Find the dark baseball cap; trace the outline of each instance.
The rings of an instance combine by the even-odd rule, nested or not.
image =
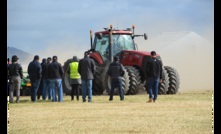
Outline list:
[[[19,59],[17,55],[13,55],[12,57],[12,61],[17,61]]]

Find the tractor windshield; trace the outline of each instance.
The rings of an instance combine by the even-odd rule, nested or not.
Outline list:
[[[123,50],[135,50],[135,45],[131,35],[114,34],[112,35],[113,51],[113,56],[114,56],[118,54]],[[102,36],[102,39],[95,38],[94,42],[94,46],[95,50],[96,51],[100,53],[103,59],[103,61],[107,61],[109,56],[109,35],[107,34]]]

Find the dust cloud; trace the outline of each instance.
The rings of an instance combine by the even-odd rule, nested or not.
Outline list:
[[[49,57],[57,56],[58,57],[58,61],[63,67],[64,63],[65,62],[69,59],[72,59],[73,56],[77,56],[79,59],[83,58],[84,54],[84,52],[88,50],[90,48],[89,44],[88,47],[84,47],[84,45],[78,45],[81,43],[73,42],[53,42],[49,44],[48,43],[44,50],[42,50],[39,54],[41,58],[41,59]]]
[[[180,32],[165,32],[159,35],[154,38],[150,39],[146,42],[140,42],[139,49],[149,51],[155,50],[159,55],[160,53],[164,66],[174,67],[177,71],[179,75],[180,79],[180,86],[179,91],[194,90],[214,90],[214,44],[192,31],[182,31]]]
[[[192,31],[182,31],[180,32],[165,32],[147,40],[139,39],[140,40],[135,40],[138,45],[138,50],[143,50],[150,51],[155,50],[159,54],[160,54],[163,61],[164,66],[169,66],[175,68],[179,74],[180,80],[180,85],[179,92],[190,90],[214,90],[214,44],[209,41],[198,34]],[[79,43],[73,42],[69,42],[63,43],[65,42],[55,43],[55,42],[50,44],[45,47],[45,51],[39,52],[41,59],[54,56],[54,55],[58,56],[58,61],[63,65],[66,60],[71,59],[75,55],[79,58],[83,58],[84,52],[88,50],[91,47],[88,45],[79,45]]]

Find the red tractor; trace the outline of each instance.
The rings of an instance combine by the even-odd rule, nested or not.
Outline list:
[[[95,32],[95,37],[93,42],[92,35],[92,31],[90,31],[91,49],[87,51],[90,52],[90,57],[95,61],[96,65],[96,71],[94,76],[93,85],[93,95],[101,95],[105,90],[108,94],[110,93],[111,85],[110,77],[107,74],[107,70],[109,65],[113,60],[114,56],[118,55],[122,64],[126,68],[126,72],[122,80],[123,90],[125,95],[134,95],[138,93],[138,89],[139,85],[145,85],[145,70],[147,61],[151,58],[150,52],[146,51],[139,51],[137,45],[134,41],[134,38],[141,36],[146,40],[148,36],[144,33],[143,35],[136,35],[134,32],[134,25],[132,28],[128,28],[124,30],[118,29],[112,29],[112,25],[110,25],[110,28],[104,28],[104,31]],[[167,66],[163,66],[163,74],[165,75],[165,79],[163,83],[160,83],[159,88],[159,94],[176,94],[178,91],[180,82],[178,72],[173,67]],[[71,90],[71,86],[70,86],[68,77],[67,68],[72,59],[68,59],[64,64],[64,68],[65,74],[63,80],[63,85],[64,93],[70,94]],[[160,55],[157,53],[157,58],[161,59]],[[115,90],[115,94],[118,94],[118,90]]]

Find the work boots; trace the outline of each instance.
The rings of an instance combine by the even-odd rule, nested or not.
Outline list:
[[[147,102],[147,103],[151,103],[153,100],[150,98]]]

